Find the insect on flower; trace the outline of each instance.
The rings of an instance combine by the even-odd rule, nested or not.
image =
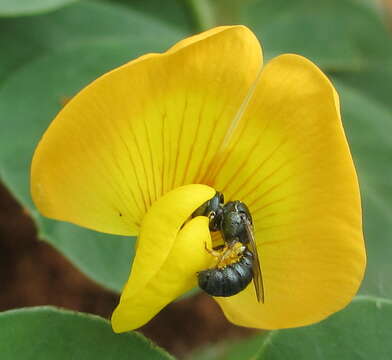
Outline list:
[[[252,218],[248,208],[245,204],[239,201],[234,201],[224,204],[224,197],[222,193],[217,192],[214,197],[202,205],[194,212],[193,216],[207,216],[209,219],[209,227],[210,231],[220,231],[226,245],[217,247],[212,250],[206,249],[209,253],[217,258],[217,262],[216,267],[198,272],[198,281],[199,287],[212,296],[218,296],[225,297],[232,296],[245,289],[248,284],[253,280],[258,301],[264,303],[264,287],[263,283],[259,257],[253,230]]]
[[[362,230],[360,197],[357,177],[340,118],[339,98],[331,82],[315,64],[299,55],[283,54],[263,64],[262,48],[254,34],[245,26],[223,26],[184,39],[162,54],[147,54],[101,76],[82,90],[65,105],[42,137],[33,158],[31,174],[31,186],[34,202],[43,215],[103,232],[138,237],[129,277],[112,317],[113,331],[121,332],[138,328],[155,316],[166,305],[198,285],[214,297],[229,321],[242,326],[265,329],[288,328],[312,324],[345,307],[356,293],[363,277],[366,260]]]

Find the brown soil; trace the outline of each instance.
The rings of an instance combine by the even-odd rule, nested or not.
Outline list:
[[[65,308],[99,315],[108,318],[116,305],[118,296],[105,290],[87,278],[65,258],[48,244],[37,240],[35,228],[33,222],[20,206],[0,184],[0,311],[22,307],[42,305],[53,305]],[[206,295],[201,294],[169,305],[149,323],[139,330],[159,345],[174,355],[181,357],[195,349],[210,342],[216,342],[222,339],[238,338],[250,335],[252,330],[238,327],[228,322],[224,317],[216,303]]]

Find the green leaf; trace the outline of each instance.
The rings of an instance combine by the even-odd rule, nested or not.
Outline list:
[[[12,55],[19,55],[19,66],[4,80],[0,90],[0,125],[5,131],[0,131],[0,177],[13,194],[31,214],[37,222],[39,236],[60,250],[76,265],[90,277],[107,288],[117,291],[121,290],[127,278],[134,253],[134,239],[97,233],[73,225],[43,219],[37,213],[31,199],[29,189],[29,168],[34,149],[39,139],[66,99],[76,94],[80,89],[103,73],[147,52],[164,51],[179,34],[144,16],[132,18],[132,11],[125,17],[117,7],[112,9],[106,4],[79,4],[47,16],[16,21],[18,26],[8,23],[9,29],[14,29],[20,36],[19,44]],[[22,34],[27,36],[23,43],[29,44],[34,40],[40,44],[40,50],[25,50],[22,45]],[[43,31],[52,27],[55,35],[50,35],[45,41]],[[91,25],[78,28],[78,24],[87,23]],[[40,18],[45,21],[41,23],[31,20]],[[13,36],[16,32],[8,31],[9,36]],[[27,56],[29,51],[33,51],[32,56]],[[161,36],[156,36],[158,30]]]
[[[105,0],[120,3],[126,6],[130,9],[139,11],[152,17],[160,20],[167,24],[173,25],[187,32],[192,32],[192,19],[191,14],[187,11],[186,0],[164,0],[164,7],[161,0]]]
[[[119,335],[113,332],[109,323],[105,320],[96,316],[56,309],[51,307],[36,307],[7,311],[0,314],[0,352],[2,360],[55,360],[81,359],[86,360],[113,359],[117,360],[126,359],[154,360],[173,359],[171,356],[153,344],[139,333],[133,332]]]
[[[121,40],[128,41],[130,53],[136,55],[149,51],[162,51],[187,35],[184,32],[140,12],[117,5],[112,5],[104,3],[80,2],[49,14],[32,17],[0,20],[0,46],[2,53],[0,57],[0,81],[5,77],[9,76],[11,72],[40,56],[59,50],[85,44],[89,45],[97,43],[112,43]]]
[[[288,359],[309,360],[329,360],[333,359],[348,360],[368,359],[389,360],[392,353],[392,344],[390,340],[392,317],[392,301],[384,299],[371,297],[357,297],[348,307],[319,323],[305,327],[282,330],[276,330],[233,343],[225,342],[207,347],[192,354],[187,360],[284,360]]]
[[[128,278],[131,266],[135,253],[135,238],[104,234],[92,231],[67,223],[50,220],[42,217],[35,213],[34,218],[38,226],[39,238],[50,243],[74,263],[85,274],[89,277],[105,287],[115,292],[120,292]]]
[[[269,334],[270,333],[266,332],[261,335],[253,336],[247,339],[242,340],[238,341],[238,340],[231,341],[227,340],[216,344],[210,345],[205,346],[193,352],[190,356],[185,359],[190,360],[241,360],[250,359],[254,360],[253,356],[260,350],[260,348],[266,339],[268,339]]]
[[[297,53],[309,58],[324,69],[337,71],[356,70],[367,67],[369,63],[374,61],[383,62],[387,57],[392,58],[392,44],[390,32],[374,9],[354,0],[299,0],[295,1],[277,0],[258,0],[246,3],[243,8],[243,13],[240,21],[254,30],[262,43],[268,59],[282,53]]]
[[[284,330],[271,332],[258,353],[253,359],[258,360],[298,359],[305,360],[329,360],[333,359],[346,360],[371,359],[384,360],[390,359],[392,352],[392,344],[390,340],[392,317],[392,301],[374,298],[362,298],[356,300],[344,310],[333,315],[326,320],[315,325],[296,329]]]
[[[376,103],[378,103],[389,111],[390,111],[392,84],[392,59],[386,64],[374,64],[365,70],[358,72],[352,72],[332,74],[333,78],[339,82],[359,91],[364,96],[371,98]],[[374,120],[370,119],[368,120],[371,122]]]
[[[77,0],[2,0],[0,3],[0,17],[9,17],[30,15],[42,13],[52,11],[56,9],[64,6],[71,3],[75,2]]]
[[[392,83],[388,81],[387,72],[384,76],[385,81],[381,83],[381,78],[374,78],[372,83],[371,77],[359,78],[357,82],[352,81],[352,84],[356,83],[358,87],[349,86],[350,81],[344,81],[345,77],[335,78],[335,82],[340,96],[344,124],[358,173],[362,196],[364,216],[364,226],[368,260],[367,270],[361,292],[365,294],[369,294],[392,298],[392,284],[391,280],[392,268],[392,169],[390,165],[392,161],[392,144],[391,140],[392,128],[392,111],[387,101],[387,95],[392,93]],[[384,97],[376,94],[371,89],[373,85],[375,89],[377,83],[381,92],[389,87],[389,91]],[[369,86],[360,87],[361,82]]]

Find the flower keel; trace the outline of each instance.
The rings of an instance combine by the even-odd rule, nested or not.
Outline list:
[[[205,250],[205,246],[211,247],[211,238],[209,230],[207,217],[197,217],[189,221],[182,227],[195,209],[214,195],[215,191],[206,185],[185,185],[173,190],[154,203],[143,220],[139,237],[136,256],[134,260],[130,277],[121,296],[120,303],[114,312],[112,318],[112,325],[115,332],[123,332],[137,328],[145,324],[165,306],[172,301],[197,285],[196,273],[207,268],[211,265],[211,257]]]

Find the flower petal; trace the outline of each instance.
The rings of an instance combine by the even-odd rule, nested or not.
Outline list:
[[[152,318],[168,303],[197,285],[196,278],[196,273],[209,267],[211,263],[211,257],[205,250],[205,245],[211,248],[211,240],[207,217],[198,217],[191,220],[181,227],[195,209],[214,195],[216,190],[203,185],[187,185],[171,191],[153,204],[143,220],[137,250],[130,277],[124,289],[118,306],[112,316],[112,323],[114,331],[119,332],[128,331],[140,327]]]
[[[125,235],[136,235],[143,216],[153,202],[166,192],[183,184],[198,183],[208,170],[208,164],[222,141],[229,125],[261,67],[262,57],[260,46],[252,32],[243,26],[216,28],[182,41],[163,54],[149,54],[107,73],[85,88],[68,103],[55,119],[43,137],[35,153],[32,166],[32,193],[34,201],[43,214],[50,217],[71,222],[100,231]]]
[[[261,260],[265,291],[265,304],[257,304],[252,284],[243,292],[231,298],[217,300],[230,320],[239,325],[268,329],[283,328],[306,325],[316,322],[345,306],[356,293],[362,279],[366,261],[362,232],[360,198],[356,174],[340,119],[338,96],[330,82],[320,70],[308,60],[296,55],[283,55],[273,60],[263,69],[253,97],[242,119],[238,133],[232,140],[231,151],[222,165],[217,179],[213,182],[213,186],[224,193],[228,199],[238,199],[247,203],[254,218],[257,245]]]

